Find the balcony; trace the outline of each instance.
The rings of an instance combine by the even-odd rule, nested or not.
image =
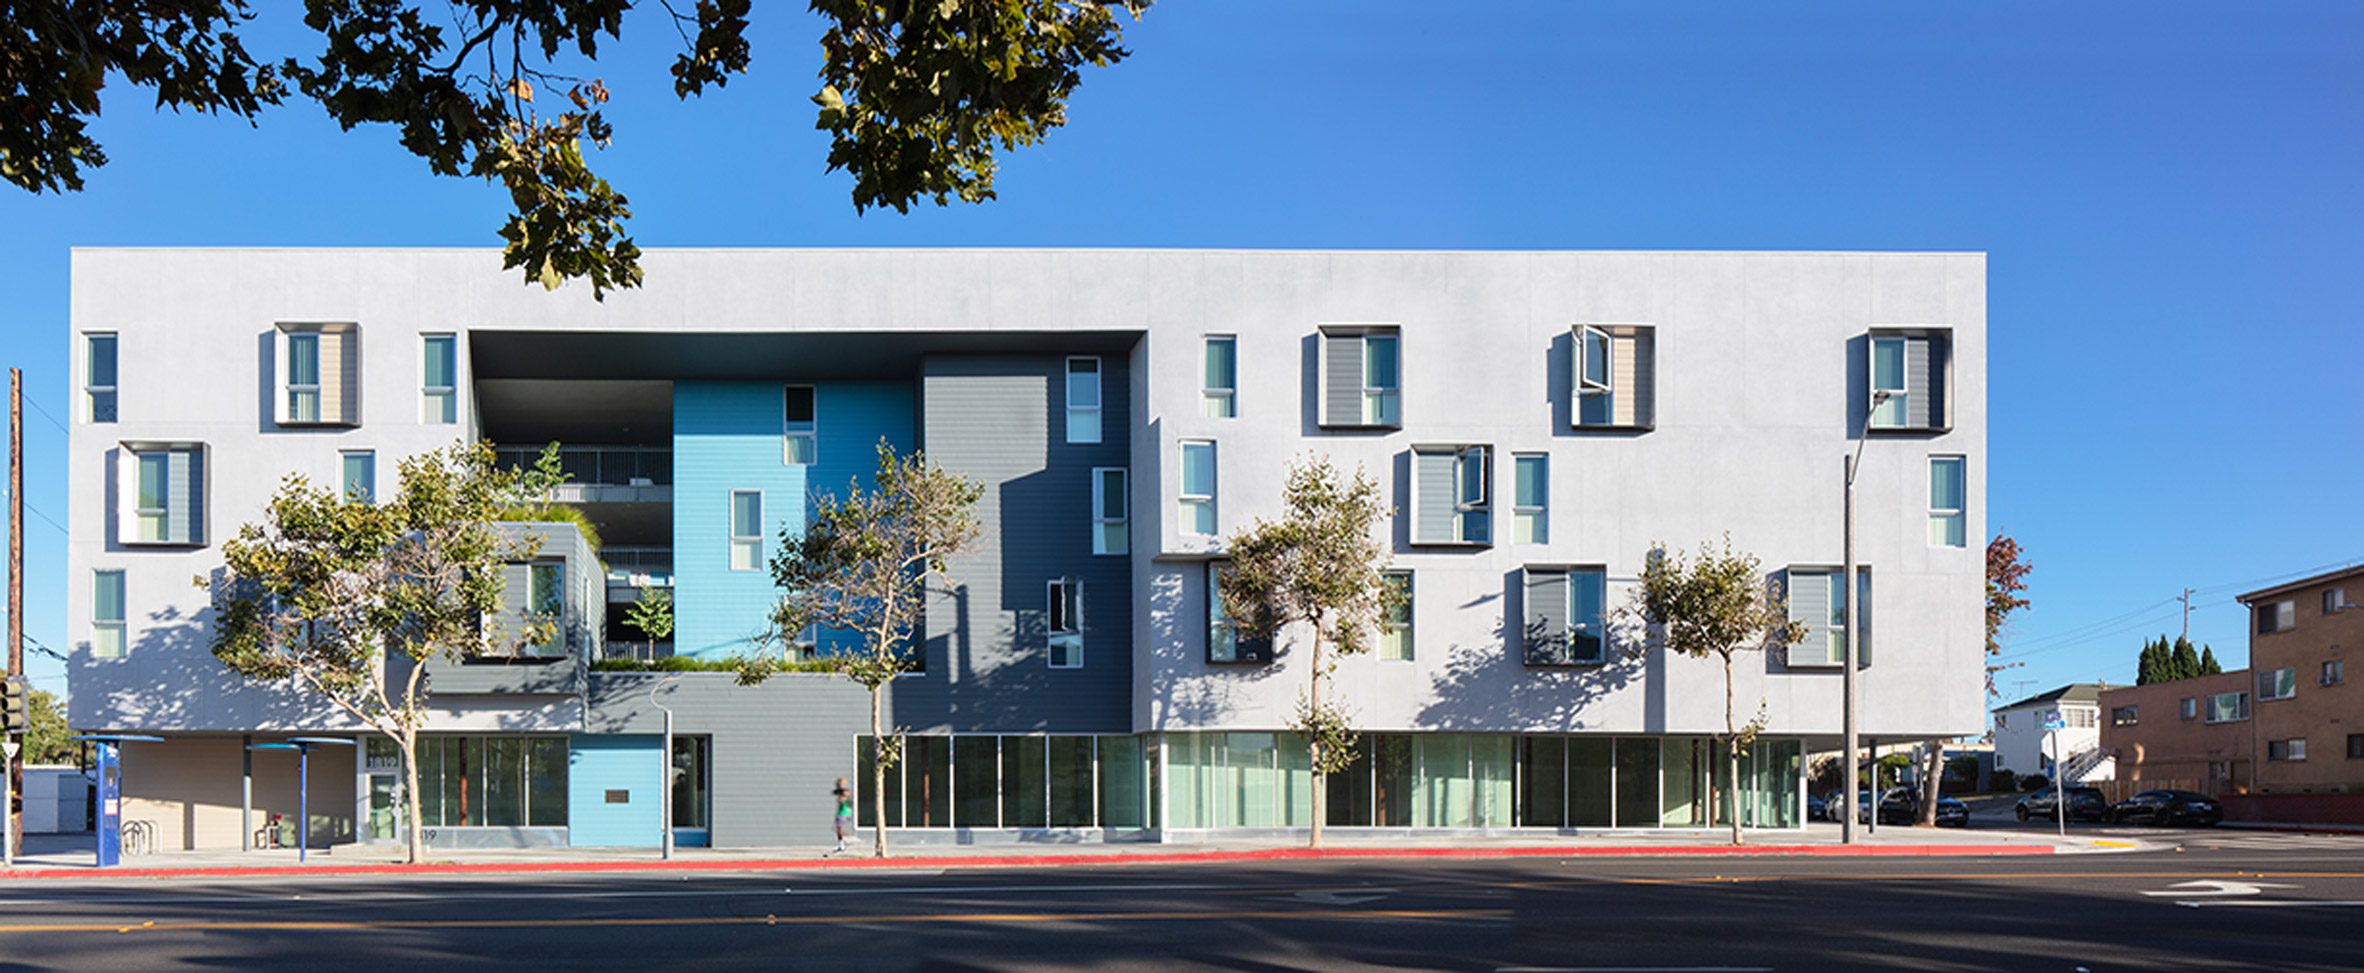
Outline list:
[[[559,452],[560,465],[568,480],[556,490],[555,500],[571,504],[670,503],[672,498],[672,451],[669,447],[593,446],[561,446]],[[496,462],[505,469],[528,469],[534,466],[545,446],[496,445]]]

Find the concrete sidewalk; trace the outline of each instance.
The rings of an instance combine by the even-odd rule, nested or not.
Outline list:
[[[647,848],[569,848],[494,850],[431,850],[425,864],[400,864],[398,847],[347,845],[312,850],[308,863],[298,864],[294,850],[173,852],[127,857],[117,869],[95,869],[90,834],[31,836],[15,871],[0,871],[0,879],[182,878],[311,875],[774,871],[823,869],[1036,867],[1337,859],[1463,859],[1551,857],[1780,856],[1976,856],[2135,851],[2141,842],[2028,834],[1894,827],[1880,829],[1853,846],[1841,844],[1836,825],[1818,824],[1796,831],[1750,832],[1747,844],[1734,848],[1719,831],[1608,831],[1562,836],[1423,837],[1330,835],[1323,850],[1306,849],[1301,839],[1229,840],[1211,842],[934,844],[890,839],[890,858],[869,858],[867,843],[832,856],[822,847],[705,849],[679,847],[669,862]]]

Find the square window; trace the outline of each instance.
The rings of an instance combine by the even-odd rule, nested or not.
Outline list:
[[[783,435],[783,461],[785,465],[812,465],[817,462],[817,444],[816,389],[812,386],[784,386]]]
[[[1319,326],[1318,421],[1323,428],[1374,429],[1401,426],[1401,349],[1398,328],[1388,325],[1340,325]]]
[[[2303,737],[2289,739],[2268,741],[2267,760],[2277,762],[2303,762],[2306,758],[2306,741]]]
[[[754,571],[760,568],[762,560],[762,494],[758,491],[734,491],[730,494],[729,525],[729,569],[733,571]]]
[[[2271,669],[2258,672],[2258,698],[2262,701],[2271,701],[2287,699],[2294,697],[2296,684],[2295,669],[2291,667]]]
[[[1485,545],[1491,543],[1491,481],[1490,450],[1484,445],[1413,446],[1413,498],[1410,507],[1413,544],[1452,545]]]
[[[2344,684],[2344,662],[2340,660],[2327,660],[2322,663],[2319,678],[2319,685],[2330,686]]]
[[[2186,720],[2198,718],[2199,709],[2197,697],[2183,697],[2179,703],[2179,718]]]
[[[1788,664],[1794,667],[1844,666],[1846,654],[1846,588],[1842,571],[1829,568],[1791,568],[1788,572],[1787,596],[1789,617],[1804,628],[1804,638],[1788,648]],[[1859,667],[1869,665],[1873,645],[1872,630],[1873,613],[1872,576],[1870,566],[1859,566],[1856,587],[1861,606],[1855,620],[1859,643],[1856,662]]]
[[[2138,725],[2139,715],[2138,706],[2114,707],[2111,712],[2111,725],[2115,727],[2132,726]]]
[[[128,502],[129,510],[118,510],[118,536],[130,544],[202,545],[204,541],[204,447],[199,444],[124,444],[117,474],[124,489],[120,499]]]
[[[2336,587],[2327,589],[2322,594],[2322,614],[2327,615],[2337,614],[2349,606],[2344,589]]]
[[[2295,627],[2295,601],[2286,599],[2278,601],[2258,604],[2255,608],[2258,634],[2272,634],[2289,630]]]
[[[1101,360],[1096,357],[1068,357],[1065,366],[1065,391],[1066,413],[1065,442],[1072,444],[1089,444],[1102,442],[1101,415],[1102,407]]]
[[[1128,552],[1129,509],[1128,472],[1120,468],[1095,468],[1092,472],[1092,551],[1099,555],[1122,555]]]
[[[2205,723],[2218,723],[2245,720],[2249,718],[2249,702],[2247,693],[2238,691],[2210,695]]]
[[[1210,441],[1182,441],[1180,445],[1180,477],[1177,514],[1179,532],[1187,535],[1212,536],[1217,533],[1216,491],[1217,487],[1216,445]]]
[[[1237,382],[1236,337],[1229,335],[1210,335],[1205,338],[1203,354],[1202,411],[1205,416],[1216,418],[1233,418],[1237,416]]]
[[[1654,426],[1655,350],[1655,327],[1646,325],[1575,325],[1572,330],[1569,372],[1570,418],[1572,428],[1593,428],[1647,430]]]
[[[1607,662],[1606,572],[1599,568],[1531,567],[1524,569],[1524,613],[1522,638],[1526,665],[1598,665]]]

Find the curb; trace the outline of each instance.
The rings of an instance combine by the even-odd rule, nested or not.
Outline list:
[[[1203,852],[936,857],[718,860],[712,861],[600,861],[393,863],[308,866],[149,868],[39,868],[0,872],[0,881],[58,879],[244,878],[248,877],[747,872],[937,868],[950,869],[1200,864],[1335,859],[1378,860],[1469,860],[1546,857],[1937,857],[2047,855],[2059,851],[2051,845],[1942,845],[1760,845],[1752,846],[1698,845],[1650,847],[1365,848],[1331,849],[1291,848]]]

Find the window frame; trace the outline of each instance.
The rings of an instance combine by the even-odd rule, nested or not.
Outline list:
[[[2280,701],[2295,698],[2297,683],[2294,666],[2260,670],[2256,673],[2258,682],[2256,698],[2258,702]]]
[[[1824,639],[1823,651],[1812,658],[1801,659],[1796,651],[1803,641],[1785,648],[1785,665],[1791,668],[1825,669],[1842,672],[1845,667],[1845,608],[1846,589],[1843,567],[1835,565],[1792,565],[1784,570],[1784,602],[1794,604],[1795,586],[1801,576],[1825,579],[1829,589],[1824,618],[1808,622]],[[1871,565],[1859,563],[1856,589],[1861,606],[1856,611],[1856,628],[1860,644],[1856,653],[1858,670],[1870,667],[1875,619],[1871,613],[1873,599],[1869,596],[1876,578]]]
[[[1208,334],[1203,336],[1201,368],[1201,415],[1207,418],[1232,419],[1238,418],[1238,342],[1236,334]],[[1225,368],[1230,380],[1228,386],[1216,386],[1210,382],[1216,350],[1219,346],[1224,349],[1226,359]]]
[[[208,505],[211,499],[209,450],[203,442],[181,441],[121,441],[114,452],[112,472],[116,483],[115,508],[110,511],[118,543],[133,547],[200,548],[208,546]],[[183,485],[190,508],[179,512],[187,536],[173,537],[175,510],[172,503],[175,486],[172,469],[175,456],[182,456],[189,480]],[[143,470],[152,459],[160,465],[156,499],[158,506],[141,507]],[[154,517],[156,537],[145,534],[143,518]]]
[[[82,373],[84,384],[84,420],[93,424],[114,424],[120,421],[120,384],[121,380],[120,335],[116,332],[84,332],[84,366]],[[97,347],[102,341],[108,348],[109,375],[107,384],[96,384]],[[105,396],[106,404],[105,417],[100,417],[99,400],[101,395]]]
[[[1531,579],[1537,576],[1558,576],[1564,591],[1560,608],[1565,619],[1564,627],[1557,633],[1565,655],[1559,660],[1538,657],[1532,645],[1522,637],[1520,651],[1522,665],[1541,668],[1599,667],[1608,664],[1610,657],[1608,574],[1605,564],[1535,564],[1521,567],[1520,584],[1521,592],[1532,592]],[[1589,633],[1595,649],[1590,655],[1578,654],[1578,638]],[[1596,603],[1592,611],[1579,610],[1588,592]],[[1534,614],[1532,606],[1522,606],[1521,616],[1530,617]],[[1520,628],[1526,629],[1526,618],[1522,617]]]
[[[2254,607],[2255,634],[2264,635],[2289,631],[2295,629],[2295,599],[2279,599],[2274,601],[2260,602]]]
[[[1220,453],[1216,441],[1209,439],[1185,439],[1177,441],[1176,522],[1177,534],[1194,537],[1220,537],[1220,510],[1218,503],[1220,484]],[[1190,484],[1191,468],[1190,455],[1193,447],[1203,447],[1208,458],[1206,471],[1209,480],[1203,493],[1192,493]],[[1205,510],[1204,520],[1209,526],[1208,530],[1198,531],[1196,510]]]
[[[525,644],[520,647],[520,655],[531,658],[559,658],[567,654],[565,616],[568,564],[563,558],[541,557],[526,562],[527,586],[522,616],[529,619],[547,614],[554,627],[547,642]],[[554,592],[545,593],[542,588],[544,574],[554,574]],[[555,605],[545,605],[545,594],[555,599]]]
[[[1908,402],[1911,384],[1909,373],[1909,336],[1901,334],[1876,334],[1871,334],[1866,365],[1866,395],[1871,398],[1884,391],[1890,393],[1890,397],[1873,408],[1866,428],[1895,430],[1913,428],[1908,421]],[[1894,347],[1896,362],[1896,385],[1892,388],[1883,387],[1879,378],[1882,346]]]
[[[1082,580],[1076,577],[1051,578],[1046,584],[1044,627],[1046,639],[1046,666],[1052,669],[1079,669],[1084,667],[1083,627],[1080,616],[1083,612]],[[1066,661],[1062,663],[1062,642],[1067,653]]]
[[[1389,568],[1381,572],[1382,584],[1398,588],[1400,599],[1382,613],[1376,625],[1375,656],[1381,662],[1413,662],[1416,658],[1416,582],[1413,569]],[[1390,649],[1389,636],[1399,636],[1399,647]]]
[[[1090,526],[1090,549],[1095,556],[1119,556],[1129,554],[1129,469],[1122,467],[1093,467],[1090,476],[1092,520]],[[1109,494],[1105,480],[1110,474],[1118,478],[1116,497],[1120,508],[1112,514],[1105,508]],[[1117,529],[1112,535],[1108,529],[1112,527]]]
[[[133,467],[135,474],[132,509],[133,521],[137,534],[131,541],[144,544],[169,544],[171,504],[170,450],[132,450]],[[155,463],[157,480],[152,507],[147,502],[150,498],[148,478],[151,461]],[[146,528],[152,517],[156,536],[149,536]]]
[[[372,503],[376,503],[377,489],[377,471],[374,449],[349,449],[339,451],[339,484],[340,494],[345,500]],[[366,464],[366,483],[363,489],[357,493],[353,488],[353,473],[352,464],[358,459]]]
[[[2306,747],[2307,738],[2303,737],[2267,740],[2266,757],[2269,762],[2284,763],[2304,762],[2307,760]],[[2277,747],[2282,755],[2276,757]]]
[[[2344,684],[2344,660],[2332,659],[2322,661],[2320,668],[2318,685],[2323,686],[2335,686]]]
[[[1967,545],[1967,458],[1965,454],[1934,454],[1929,457],[1931,473],[1929,507],[1929,546],[1935,548],[1964,549]],[[1941,506],[1936,472],[1941,464],[1951,464],[1954,470],[1952,483],[1959,506],[1949,508]],[[1941,523],[1946,525],[1946,539],[1941,541],[1938,534]]]
[[[2364,759],[2364,733],[2353,733],[2346,736],[2346,750],[2348,759]]]
[[[420,415],[423,425],[460,425],[459,395],[459,360],[457,332],[421,332]],[[450,384],[434,385],[429,383],[431,365],[435,360],[439,344],[448,358],[446,379]]]
[[[1513,543],[1549,544],[1550,454],[1546,452],[1513,452],[1511,456],[1513,463],[1513,496],[1511,500]],[[1536,482],[1536,493],[1531,502],[1523,502],[1521,495],[1527,482],[1520,471],[1531,462],[1540,470]]]
[[[1065,417],[1064,442],[1068,444],[1097,444],[1104,441],[1103,412],[1105,401],[1105,368],[1101,356],[1069,355],[1063,361],[1063,400]],[[1087,405],[1079,405],[1076,397],[1080,387],[1077,375],[1090,375],[1091,402]],[[1087,427],[1079,425],[1088,416],[1089,438],[1079,438],[1079,431]],[[1086,362],[1090,363],[1089,371],[1079,371],[1077,365]]]
[[[2321,613],[2326,616],[2339,614],[2346,609],[2347,603],[2344,587],[2329,587],[2322,592],[2322,600]]]
[[[2199,718],[2201,711],[2200,697],[2182,697],[2179,701],[2179,720],[2190,720]]]
[[[758,489],[729,489],[726,501],[727,570],[733,573],[759,571],[763,566],[763,509],[765,505],[764,490]],[[754,500],[754,532],[749,534],[740,533],[738,499],[743,496]],[[750,551],[748,567],[737,567],[738,555],[743,548]]]
[[[1220,591],[1220,576],[1232,566],[1229,558],[1209,558],[1204,564],[1202,573],[1206,598],[1206,639],[1204,657],[1207,664],[1220,666],[1269,664],[1273,657],[1271,639],[1243,636],[1224,608]],[[1229,645],[1230,649],[1228,656],[1217,656],[1217,644]]]
[[[2110,715],[2110,725],[2116,727],[2139,726],[2139,704],[2111,708]]]
[[[289,424],[315,425],[323,423],[322,400],[322,376],[323,362],[320,331],[308,330],[283,330],[283,349],[286,356],[283,385],[284,393],[282,422]],[[308,349],[310,382],[299,382],[298,377],[306,355],[301,349]],[[305,415],[300,405],[308,394],[310,416]]]
[[[120,568],[95,568],[93,572],[91,619],[91,659],[124,659],[128,654],[128,585],[126,572]],[[107,618],[101,613],[107,599],[103,596],[110,577],[113,584],[115,618]],[[107,651],[107,640],[103,633],[113,632],[113,651]]]
[[[1403,365],[1402,346],[1400,330],[1368,331],[1360,335],[1362,362],[1362,426],[1376,428],[1399,428],[1402,424],[1401,390]],[[1389,346],[1393,375],[1390,384],[1378,385],[1372,381],[1373,350],[1380,342]],[[1381,403],[1383,407],[1374,412],[1374,402]]]
[[[2235,690],[2208,694],[2202,709],[2205,724],[2216,724],[2247,721],[2250,717],[2250,694],[2246,691]],[[2232,702],[2231,715],[2220,715],[2219,701],[2230,698]]]
[[[1593,325],[1580,325],[1577,329],[1576,345],[1577,359],[1573,385],[1579,397],[1615,394],[1615,336],[1605,328]],[[1597,360],[1600,376],[1596,379],[1591,374]]]
[[[818,392],[817,386],[809,384],[783,384],[782,389],[782,448],[783,465],[810,467],[818,464],[818,440],[817,436]],[[792,396],[799,391],[805,392],[810,418],[802,420],[792,418]],[[806,443],[802,459],[797,459],[795,443]]]
[[[1492,544],[1491,515],[1493,493],[1491,479],[1491,448],[1481,443],[1461,447],[1454,459],[1454,543],[1483,546]],[[1474,525],[1483,536],[1470,537]],[[1476,470],[1474,478],[1470,472],[1473,457]],[[1469,490],[1473,482],[1476,487],[1474,498]]]

